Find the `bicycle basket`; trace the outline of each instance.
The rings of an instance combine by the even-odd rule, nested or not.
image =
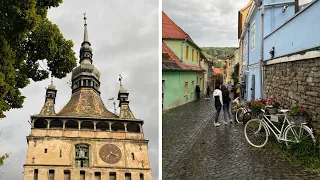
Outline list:
[[[289,120],[291,124],[299,124],[297,125],[302,124],[306,124],[307,123],[306,118],[305,116],[289,116],[288,120]]]

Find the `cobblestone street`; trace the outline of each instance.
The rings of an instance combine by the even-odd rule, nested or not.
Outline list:
[[[252,149],[245,139],[243,131],[244,126],[241,124],[230,124],[224,125],[222,122],[220,127],[214,127],[213,123],[215,112],[213,104],[213,100],[206,100],[202,99],[187,104],[168,111],[163,114],[162,140],[163,158],[162,156],[163,170],[163,180],[190,180],[233,179],[320,179],[319,175],[307,173],[302,167],[291,163],[276,153],[255,150],[251,151]],[[220,119],[220,123],[224,119],[221,112]]]

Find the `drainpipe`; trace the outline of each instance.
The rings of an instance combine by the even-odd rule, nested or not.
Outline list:
[[[249,86],[248,82],[249,78],[248,74],[249,76],[249,57],[250,49],[249,42],[250,28],[250,24],[248,24],[247,29],[247,58],[246,62],[247,60],[246,67],[247,65],[246,70],[246,87],[247,91],[246,95],[246,99],[248,99]]]
[[[259,75],[260,79],[260,95],[262,100],[264,98],[264,94],[263,94],[264,92],[263,87],[264,89],[263,82],[263,65],[262,67],[263,61],[263,44],[264,38],[263,40],[264,36],[263,34],[264,32],[264,6],[263,4],[260,8],[261,17],[260,18],[260,29],[261,27],[260,31],[261,35],[260,50],[260,56],[259,67],[260,77]]]

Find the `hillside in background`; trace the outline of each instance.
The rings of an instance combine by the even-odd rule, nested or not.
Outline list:
[[[226,60],[228,56],[233,55],[234,51],[238,48],[236,47],[203,47],[201,48],[203,53],[206,57],[207,58],[211,60]]]
[[[224,60],[227,60],[227,57],[234,54],[234,51],[238,48],[236,47],[202,47],[202,52],[207,59],[211,60],[216,68],[223,68],[224,64]]]

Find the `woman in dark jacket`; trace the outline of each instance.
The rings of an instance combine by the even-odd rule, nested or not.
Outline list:
[[[229,120],[231,124],[233,120],[232,120],[230,112],[230,106],[231,98],[230,98],[228,89],[223,85],[221,89],[222,91],[223,106],[224,116],[225,122],[227,122],[229,118]],[[227,117],[228,115],[228,119]]]

